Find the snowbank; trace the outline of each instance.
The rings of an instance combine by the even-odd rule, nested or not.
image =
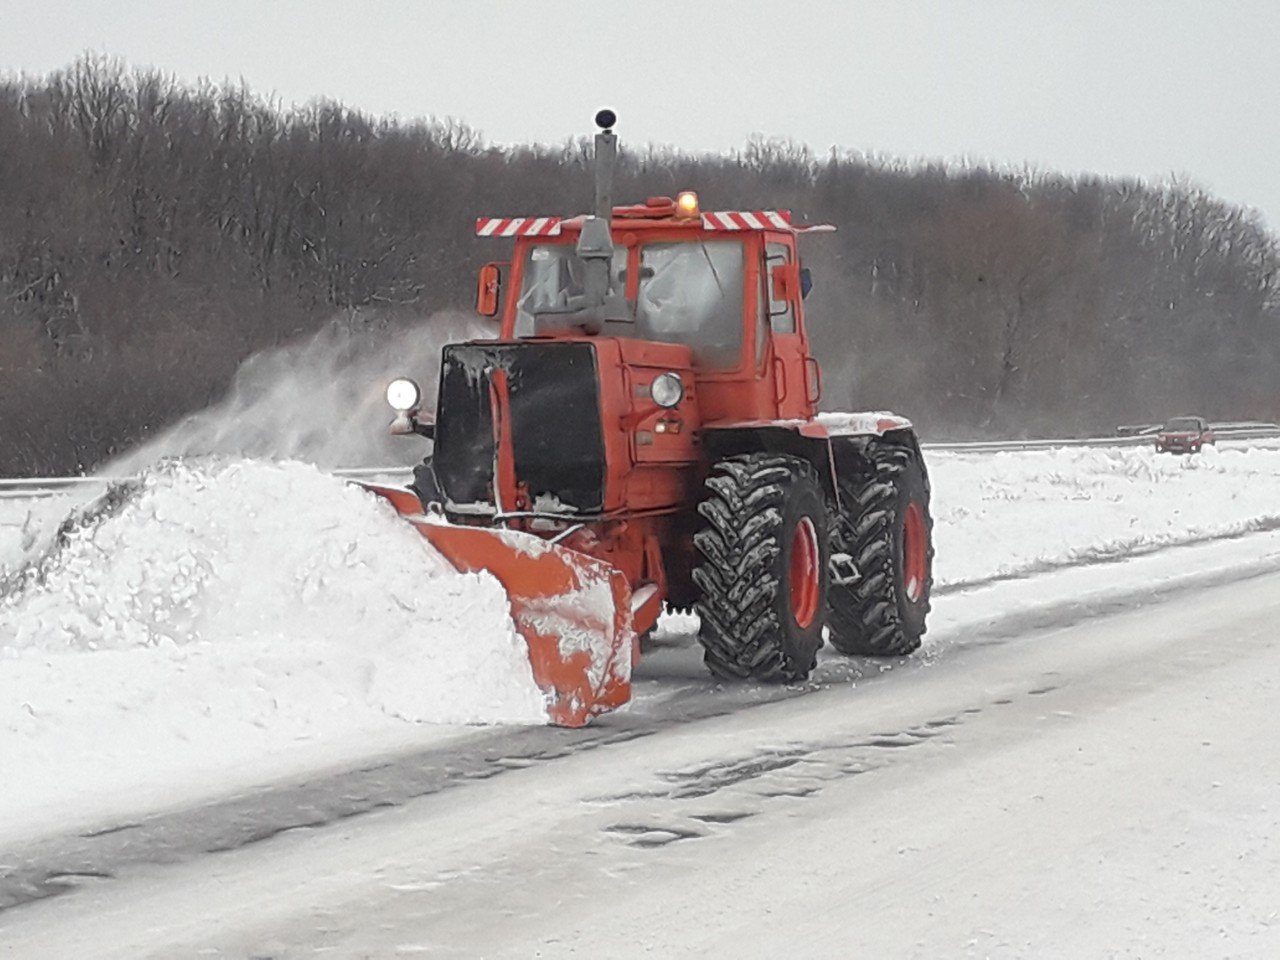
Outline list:
[[[0,792],[0,823],[30,804],[137,783],[179,779],[201,769],[229,768],[283,751],[300,741],[340,740],[360,732],[375,744],[383,731],[413,723],[545,723],[543,697],[533,681],[524,642],[511,625],[505,593],[493,577],[458,573],[378,498],[305,465],[230,461],[170,462],[72,515],[41,559],[0,583],[0,764],[6,785]]]
[[[931,453],[929,461],[935,523],[935,583],[940,586],[962,586],[1001,577],[1021,576],[1057,567],[1141,552],[1163,547],[1280,526],[1280,449],[1210,449],[1194,456],[1175,456],[1144,448],[1078,448],[986,454]]]

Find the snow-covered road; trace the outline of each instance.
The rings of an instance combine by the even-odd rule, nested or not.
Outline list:
[[[1129,595],[1125,611],[1037,629],[995,623],[953,636],[933,660],[907,661],[889,673],[716,717],[632,731],[594,749],[494,762],[489,776],[464,781],[383,811],[168,865],[134,862],[109,881],[0,914],[0,940],[14,956],[439,957],[700,956],[773,957],[1274,957],[1280,954],[1280,741],[1269,733],[1280,691],[1280,574],[1256,565],[1222,584]]]

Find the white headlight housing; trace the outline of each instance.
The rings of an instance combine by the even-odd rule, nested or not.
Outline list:
[[[386,393],[387,402],[393,410],[402,413],[407,413],[416,410],[420,404],[421,394],[418,386],[413,380],[406,378],[399,378],[394,380],[387,386]]]
[[[650,388],[650,393],[653,400],[658,406],[669,409],[678,405],[684,396],[684,386],[679,374],[672,372],[666,372],[653,379]]]

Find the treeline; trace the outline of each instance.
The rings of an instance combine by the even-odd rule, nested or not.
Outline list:
[[[285,110],[240,86],[185,86],[156,73],[132,73],[113,61],[87,58],[45,79],[0,82],[0,474],[66,473],[86,469],[218,397],[246,356],[340,322],[358,337],[470,302],[478,264],[506,255],[502,244],[472,237],[475,216],[563,213],[587,209],[591,189],[586,136],[552,147],[494,148],[457,121],[374,119],[330,102]],[[838,223],[838,234],[808,240],[805,253],[817,282],[808,307],[832,408],[894,408],[913,416],[927,435],[1005,435],[1110,430],[1115,424],[1197,412],[1216,418],[1280,417],[1280,330],[1276,241],[1255,217],[1185,183],[1154,188],[1128,181],[886,162],[852,154],[819,156],[786,141],[756,140],[731,156],[693,156],[634,148],[626,153],[615,195],[619,202],[697,188],[707,209],[786,207],[800,219]]]

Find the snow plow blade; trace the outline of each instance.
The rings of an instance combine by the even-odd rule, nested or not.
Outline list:
[[[581,727],[595,715],[615,709],[631,699],[630,675],[636,642],[632,625],[630,589],[623,575],[608,563],[523,532],[451,525],[424,517],[419,499],[411,490],[361,483],[363,488],[386,499],[460,572],[488,572],[499,581],[507,593],[514,625],[527,644],[534,679],[545,695],[549,720],[558,726]]]

